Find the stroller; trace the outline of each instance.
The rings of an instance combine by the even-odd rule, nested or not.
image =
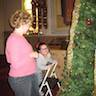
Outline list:
[[[42,92],[45,94],[42,96],[53,96],[52,91],[52,90],[55,86],[55,85],[59,86],[57,87],[60,88],[60,84],[55,71],[57,64],[58,63],[53,63],[51,67],[49,68],[45,74],[44,78],[40,86],[39,90],[40,94]]]

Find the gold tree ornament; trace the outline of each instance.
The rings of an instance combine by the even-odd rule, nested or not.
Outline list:
[[[91,26],[93,24],[93,20],[91,18],[87,18],[85,21],[85,23],[87,26]]]

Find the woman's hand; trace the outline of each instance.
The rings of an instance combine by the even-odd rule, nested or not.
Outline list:
[[[30,54],[30,57],[37,58],[38,58],[38,52],[34,51]]]

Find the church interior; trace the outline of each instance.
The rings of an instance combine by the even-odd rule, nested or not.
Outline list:
[[[36,46],[39,42],[46,42],[48,45],[53,58],[57,60],[58,64],[57,64],[56,70],[55,70],[58,78],[60,80],[61,88],[60,89],[56,88],[53,90],[53,96],[93,96],[93,93],[95,93],[95,87],[96,80],[94,81],[94,78],[96,79],[96,76],[93,76],[95,74],[96,75],[96,69],[95,68],[93,68],[93,65],[92,66],[90,65],[90,68],[91,72],[94,72],[91,74],[91,77],[89,76],[89,73],[87,74],[87,71],[84,74],[86,73],[89,77],[88,77],[90,79],[89,82],[87,82],[85,86],[81,86],[84,87],[84,89],[80,89],[80,91],[77,92],[78,93],[78,95],[75,95],[73,93],[71,94],[71,91],[70,91],[70,94],[66,95],[66,93],[69,93],[63,88],[65,86],[67,90],[68,82],[66,81],[66,79],[68,80],[72,83],[73,78],[78,75],[78,77],[76,77],[76,80],[74,79],[74,82],[79,79],[84,82],[83,83],[86,82],[83,79],[81,80],[79,76],[80,76],[83,78],[85,76],[86,77],[85,79],[88,80],[87,78],[85,75],[84,76],[82,75],[85,67],[83,67],[83,63],[81,62],[82,61],[82,59],[80,59],[81,61],[79,61],[77,62],[78,64],[81,63],[81,66],[80,65],[76,65],[76,66],[73,64],[74,67],[72,67],[71,63],[72,57],[75,57],[73,59],[76,58],[76,56],[79,57],[79,55],[74,56],[73,54],[76,54],[74,50],[74,53],[73,52],[72,49],[77,50],[75,48],[79,48],[75,46],[78,46],[79,44],[77,41],[76,44],[73,44],[73,41],[76,41],[79,38],[81,40],[83,38],[83,35],[80,33],[80,34],[78,33],[79,31],[76,31],[77,32],[76,35],[74,36],[74,30],[75,30],[75,27],[77,25],[77,21],[76,21],[80,17],[78,15],[79,14],[78,9],[80,10],[79,6],[80,6],[80,0],[0,0],[0,96],[14,96],[14,93],[12,91],[10,87],[7,80],[8,79],[9,65],[8,65],[8,62],[6,61],[6,56],[5,56],[5,45],[6,45],[6,41],[9,35],[12,32],[13,29],[10,27],[9,19],[12,13],[17,10],[27,10],[32,15],[33,21],[32,21],[32,24],[27,34],[25,34],[25,36],[28,41],[33,47],[34,48],[34,51],[36,49]],[[92,20],[95,19],[94,21],[96,20],[96,16],[95,15],[90,17],[90,14],[89,14],[89,18],[88,15],[87,16],[88,18],[86,19],[84,24],[88,27],[87,30],[90,27],[95,26],[95,23]],[[69,77],[72,72],[77,72],[77,75],[74,73],[75,75],[74,77],[73,74],[72,75],[73,77],[70,80],[68,78],[71,78]],[[88,5],[86,4],[86,0],[81,0],[81,5],[83,6],[85,4]],[[96,40],[94,39],[94,41],[95,43],[93,44],[96,51]],[[78,85],[75,86],[72,85],[74,89],[76,88],[78,89],[79,87],[77,88]],[[78,38],[77,39],[73,40],[73,37],[76,37],[77,36]],[[91,1],[88,2],[89,6],[91,3],[93,4]],[[87,92],[84,94],[86,88],[87,91],[89,91],[88,93]],[[92,55],[96,59],[96,52],[95,52],[95,56]],[[82,91],[80,94],[82,93],[83,95],[79,95],[79,92]],[[95,61],[95,65],[94,66],[96,67],[96,60],[94,60]],[[72,71],[71,68],[73,68],[75,71]],[[83,18],[81,14],[80,16],[82,17],[80,20]],[[65,67],[67,66],[67,72]],[[80,71],[76,71],[76,69],[80,70]],[[95,0],[92,1],[96,3]],[[80,44],[82,44],[82,42],[80,41]],[[79,36],[81,37],[82,36],[82,38],[79,38]],[[88,10],[87,10],[86,14],[87,14]],[[93,18],[93,19],[91,20],[90,18]],[[82,31],[79,27],[80,31]],[[82,50],[80,49],[82,54]],[[92,68],[94,69],[94,70],[91,70]],[[96,94],[94,94],[94,96],[96,96]],[[90,63],[92,60],[89,61]],[[90,10],[91,10],[91,7],[90,7]],[[85,46],[88,46],[88,45],[85,45]],[[84,61],[84,63],[87,63]],[[63,84],[62,84],[62,81],[63,81]],[[89,84],[88,87],[87,84]],[[71,87],[68,90],[70,89],[71,90]],[[73,90],[73,92],[76,92]],[[65,95],[62,95],[62,94],[65,94]],[[91,95],[88,95],[88,94],[91,94]],[[51,95],[48,95],[48,96],[51,96]],[[90,39],[91,37],[89,36]],[[88,33],[86,32],[86,34]],[[95,38],[96,35],[94,37]],[[93,48],[92,50],[94,50]],[[85,60],[85,58],[83,60]],[[73,61],[73,63],[75,62]],[[76,68],[75,70],[74,68]],[[90,72],[89,70],[88,72]],[[64,92],[62,92],[63,90]],[[84,8],[84,7],[81,7]],[[94,10],[92,11],[93,12]],[[82,22],[79,22],[82,23]],[[96,30],[95,30],[96,33]],[[85,43],[86,44],[87,42]],[[89,50],[90,51],[91,49]],[[84,56],[87,57],[84,55]],[[78,58],[77,58],[78,61]],[[67,74],[67,77],[66,74]],[[94,7],[96,9],[95,7]],[[95,12],[96,13],[96,11]],[[83,26],[83,24],[82,25]],[[80,35],[81,34],[81,36]],[[82,84],[80,83],[82,85]],[[89,90],[88,89],[89,88]]]

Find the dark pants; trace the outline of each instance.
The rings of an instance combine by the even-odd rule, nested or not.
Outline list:
[[[18,77],[14,78],[15,77],[9,77],[8,80],[11,87],[15,93],[15,96],[40,96],[39,93],[39,89],[37,77],[35,74],[31,75],[22,77]]]

